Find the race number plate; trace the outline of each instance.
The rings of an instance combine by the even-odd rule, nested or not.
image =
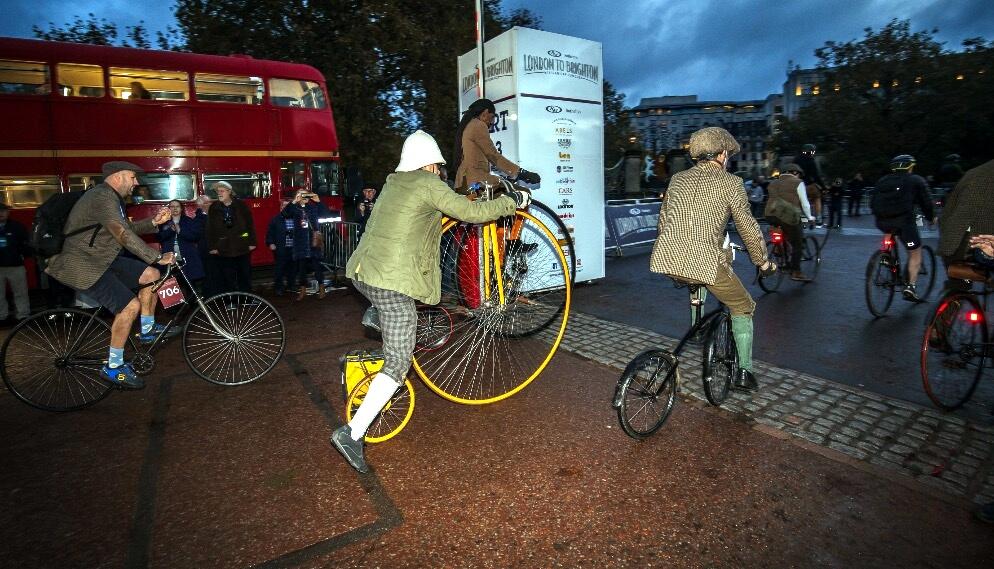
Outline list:
[[[185,301],[184,295],[177,281],[176,277],[171,277],[162,284],[157,293],[163,308],[169,308]]]

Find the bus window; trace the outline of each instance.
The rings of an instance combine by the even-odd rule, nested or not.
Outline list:
[[[147,172],[140,176],[140,184],[148,188],[148,196],[141,195],[145,199],[154,201],[185,200],[193,200],[195,196],[195,180],[193,174],[187,173],[165,173]],[[138,193],[139,189],[134,191]]]
[[[264,91],[262,78],[257,77],[237,76],[197,73],[195,77],[195,89],[197,101],[244,104],[261,104]]]
[[[103,176],[100,174],[72,174],[68,176],[68,181],[69,191],[86,190],[103,181]]]
[[[224,181],[231,185],[233,193],[240,198],[261,198],[268,197],[271,193],[271,182],[269,173],[212,173],[203,175],[204,193],[213,199],[217,199],[217,193],[212,187],[215,182]]]
[[[48,66],[42,63],[6,60],[0,60],[0,94],[35,95],[47,95],[50,91],[50,83]]]
[[[57,176],[25,176],[23,177],[6,177],[0,178],[0,199],[11,208],[30,208],[39,206],[50,196],[61,191],[60,181]]]
[[[326,107],[325,97],[318,83],[302,80],[278,79],[270,79],[269,83],[270,93],[270,99],[273,105],[283,107],[322,109]]]
[[[104,97],[104,80],[102,67],[97,65],[71,64],[59,63],[57,67],[59,92],[64,96],[89,97]]]
[[[110,87],[112,96],[119,99],[128,100],[189,100],[189,94],[188,74],[183,72],[110,67]]]
[[[339,195],[339,187],[338,163],[334,161],[311,161],[311,168],[312,191],[320,195],[326,196]]]
[[[305,174],[306,170],[304,161],[283,161],[281,164],[281,186],[285,196],[289,192],[306,187],[306,183]]]

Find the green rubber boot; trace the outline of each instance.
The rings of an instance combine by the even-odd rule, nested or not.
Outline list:
[[[748,371],[752,371],[752,350],[754,331],[753,324],[753,320],[751,316],[731,316],[731,326],[736,345],[739,362],[739,368]]]

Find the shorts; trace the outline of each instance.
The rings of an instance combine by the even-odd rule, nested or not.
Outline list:
[[[120,313],[136,296],[134,292],[140,287],[139,279],[149,265],[137,259],[118,256],[92,286],[87,289],[80,291],[88,296],[115,314]]]
[[[878,218],[874,221],[878,229],[885,233],[889,233],[898,237],[904,244],[909,251],[920,248],[922,244],[917,224],[912,216],[907,218]]]

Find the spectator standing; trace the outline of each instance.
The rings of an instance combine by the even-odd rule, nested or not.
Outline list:
[[[204,273],[204,277],[200,283],[201,294],[206,298],[216,295],[220,292],[217,264],[214,256],[209,253],[210,249],[207,234],[208,214],[212,201],[208,195],[199,195],[196,200],[197,208],[194,214],[194,221],[201,227],[200,237],[197,244],[197,249]]]
[[[751,212],[754,218],[760,218],[764,199],[765,199],[765,193],[764,189],[757,181],[751,180],[747,180],[745,183],[745,187],[750,205]]]
[[[163,252],[175,252],[177,241],[179,251],[185,262],[183,271],[192,284],[200,282],[204,277],[204,271],[198,247],[204,228],[199,221],[186,215],[183,210],[183,204],[178,200],[173,200],[168,203],[171,219],[158,227],[157,237]]]
[[[215,293],[238,291],[251,293],[251,273],[250,254],[256,247],[256,236],[250,210],[243,202],[234,196],[231,185],[223,180],[213,184],[213,189],[217,192],[218,200],[210,208],[208,214],[207,235],[209,252],[216,264],[219,288]]]
[[[861,203],[864,193],[865,181],[861,172],[857,171],[847,185],[846,192],[848,196],[848,215],[851,217],[860,217],[860,212]]]
[[[5,203],[0,203],[0,321],[7,321],[9,317],[9,309],[6,294],[6,287],[9,282],[15,307],[15,318],[18,322],[30,316],[30,306],[24,259],[32,253],[28,244],[28,234],[26,228],[16,221],[9,219],[9,208]]]
[[[822,225],[822,193],[827,186],[822,177],[820,167],[815,158],[816,152],[816,146],[812,144],[806,144],[802,146],[800,154],[794,161],[801,169],[804,174],[802,181],[804,182],[807,193],[808,200],[814,216],[814,220],[819,227]]]
[[[841,228],[842,217],[843,199],[845,191],[845,187],[842,178],[835,178],[831,186],[826,190],[829,198],[829,205],[830,209],[828,222],[827,224],[829,228]]]
[[[326,294],[323,276],[322,253],[320,246],[322,239],[318,223],[324,208],[316,194],[302,190],[297,192],[293,202],[284,209],[284,214],[292,223],[293,232],[292,257],[297,269],[295,279],[298,286],[296,300],[303,300],[307,293],[308,275],[313,271],[318,283],[318,297],[323,299]]]
[[[294,235],[294,220],[288,217],[286,210],[291,200],[285,198],[281,200],[281,211],[270,220],[265,240],[266,244],[273,253],[274,257],[274,291],[277,296],[282,296],[288,289],[292,289],[297,273],[296,265],[293,259]]]
[[[363,195],[361,200],[357,205],[356,218],[360,226],[359,231],[362,232],[365,228],[367,221],[373,210],[373,207],[375,203],[377,190],[372,187],[367,187],[362,190]]]

